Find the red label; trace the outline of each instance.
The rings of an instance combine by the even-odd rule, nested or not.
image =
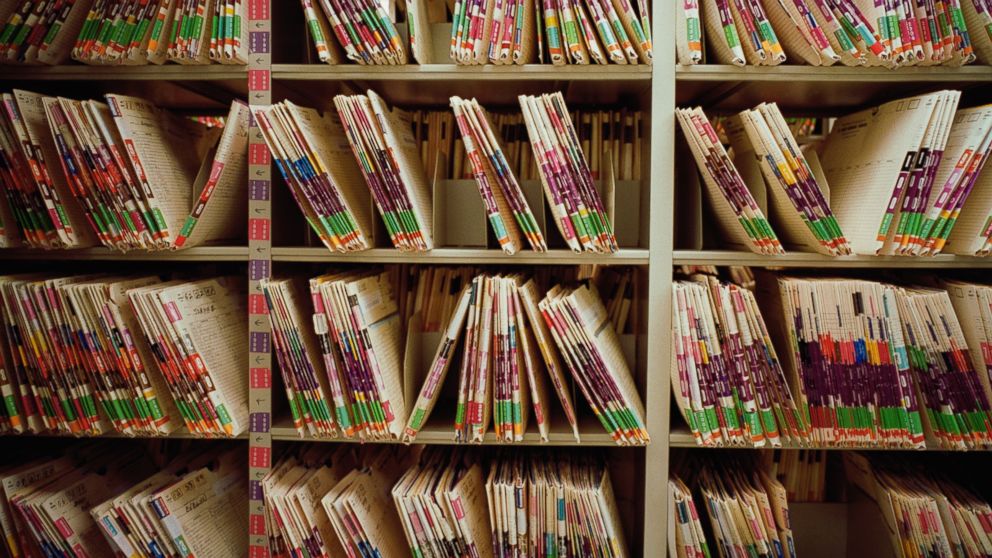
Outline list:
[[[66,518],[59,518],[55,523],[55,525],[60,534],[65,538],[70,538],[74,533],[65,519]]]
[[[249,531],[249,535],[254,536],[265,535],[265,520],[264,515],[256,514],[251,514],[250,516]]]
[[[249,558],[271,558],[269,550],[266,546],[250,545],[249,548]]]
[[[269,310],[263,294],[249,294],[249,311],[250,315],[268,315]]]
[[[271,16],[269,10],[269,0],[250,0],[248,7],[249,8],[248,15],[249,20],[269,20]]]
[[[250,467],[268,469],[271,463],[271,448],[261,447],[251,447],[249,450],[249,463]]]
[[[270,225],[271,221],[269,219],[261,218],[254,218],[249,220],[249,240],[255,241],[262,240],[269,240],[270,236]]]
[[[269,165],[271,160],[271,155],[266,145],[264,144],[249,144],[249,165]]]
[[[268,91],[270,88],[270,70],[253,69],[248,71],[248,89],[253,92],[258,91]]]
[[[271,369],[267,368],[250,368],[250,389],[267,389],[271,387]]]

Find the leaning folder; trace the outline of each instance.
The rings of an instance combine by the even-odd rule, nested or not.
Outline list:
[[[497,136],[488,114],[475,99],[466,101],[458,97],[451,97],[450,102],[456,118],[468,159],[492,228],[503,251],[514,255],[522,246],[522,237],[526,238],[528,245],[534,250],[540,252],[546,250],[546,244],[536,217],[532,211],[516,178],[506,159],[501,141]]]
[[[365,95],[337,95],[334,100],[356,159],[381,215],[394,246],[402,250],[425,251],[433,249],[433,216],[430,186],[412,135],[411,114],[398,108],[389,108],[383,99],[371,90]]]
[[[311,228],[329,250],[346,252],[371,248],[374,244],[373,212],[369,189],[362,184],[361,160],[353,156],[342,120],[335,110],[329,109],[322,114],[316,110],[285,101],[268,107],[252,107],[252,114],[258,123],[270,152],[293,197]]]

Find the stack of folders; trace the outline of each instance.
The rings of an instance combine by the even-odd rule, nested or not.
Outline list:
[[[894,101],[838,119],[824,143],[822,158],[823,169],[830,182],[833,205],[841,228],[847,233],[854,252],[864,254],[935,255],[942,250],[992,150],[992,105],[963,109],[958,109],[959,91],[942,91]]]
[[[717,223],[723,234],[731,243],[745,247],[757,253],[773,255],[785,253],[779,240],[741,175],[702,109],[677,109],[676,113],[682,130],[703,179],[706,194],[717,218]]]
[[[925,410],[924,419],[942,447],[956,449],[987,449],[992,446],[992,419],[990,415],[990,392],[984,387],[988,378],[987,367],[975,368],[964,332],[948,293],[939,289],[908,288],[901,291],[898,300],[910,365]],[[968,324],[969,329],[977,327],[976,322]]]
[[[493,485],[487,484],[483,466],[461,451],[452,452],[437,447],[423,451],[418,463],[404,474],[392,488],[392,496],[411,552],[414,556],[465,557],[493,557],[501,554],[493,554],[490,523],[485,502],[494,498],[494,493],[487,491]],[[501,467],[504,461],[493,468]]]
[[[358,450],[343,446],[333,450],[312,446],[297,453],[284,456],[261,482],[266,505],[266,516],[272,556],[377,556],[386,557],[412,555],[403,538],[403,525],[389,494],[399,478],[415,464],[417,454],[400,447],[363,447]]]
[[[668,479],[670,525],[668,531],[669,556],[679,558],[711,558],[714,554],[709,545],[703,527],[700,510],[696,507],[691,489],[678,477],[673,475]]]
[[[827,66],[839,63],[849,66],[881,66],[890,67],[943,65],[958,66],[972,62],[978,57],[986,65],[992,57],[992,32],[989,27],[991,7],[987,0],[964,0],[947,3],[864,2],[857,0],[840,0],[828,3],[806,0],[690,0],[678,4],[677,50],[679,64],[701,64],[706,58],[703,46],[704,33],[717,64],[756,65],[781,63],[787,59],[817,66]]]
[[[947,239],[947,243],[944,248],[945,252],[961,255],[986,257],[992,254],[992,165],[985,165],[979,174],[968,198],[968,203],[963,207],[957,220]]]
[[[115,451],[99,451],[98,446],[81,446],[60,458],[35,460],[0,470],[0,480],[3,484],[3,502],[0,520],[7,538],[7,550],[13,550],[12,556],[114,556],[113,552],[101,534],[101,530],[90,514],[92,508],[135,485],[155,471],[155,466],[147,453],[137,448],[117,447]]]
[[[486,485],[492,534],[493,556],[602,556],[606,558],[621,558],[629,556],[609,473],[604,460],[588,454],[564,453],[553,456],[533,453],[507,457],[491,465]]]
[[[539,375],[535,341],[525,325],[525,310],[518,294],[524,279],[520,275],[502,276],[479,275],[463,290],[449,324],[446,338],[439,347],[435,361],[440,368],[447,365],[446,344],[455,350],[463,322],[465,331],[464,357],[461,364],[458,385],[458,396],[454,428],[456,442],[482,442],[489,427],[491,415],[497,440],[505,442],[521,441],[528,425],[530,401],[532,394],[539,423],[547,418],[540,414],[547,406],[543,377]],[[432,386],[432,378],[428,377],[405,433],[411,441],[429,413],[415,414],[421,411],[421,401],[429,408],[438,392]],[[442,385],[445,370],[441,369],[437,386]]]
[[[827,255],[848,255],[852,252],[831,210],[829,203],[830,191],[816,152],[811,149],[801,149],[788,124],[775,103],[764,103],[751,110],[746,110],[726,120],[724,125],[734,156],[734,164],[748,183],[762,182],[766,186],[770,217],[782,234],[781,240],[788,245]],[[754,167],[760,168],[760,177],[754,171]]]
[[[792,351],[785,363],[791,384],[797,387],[799,400],[811,423],[813,444],[829,446],[925,447],[925,440],[944,448],[961,449],[987,448],[990,440],[989,395],[984,388],[986,369],[976,373],[963,330],[947,292],[943,290],[899,287],[861,280],[782,278],[768,286],[780,289],[780,297],[769,296],[769,304],[782,304],[783,327]],[[969,329],[977,326],[974,322],[964,324]]]
[[[491,227],[503,251],[509,254],[515,254],[522,246],[521,236],[525,237],[529,246],[535,251],[544,252],[547,246],[539,224],[527,201],[514,173],[505,157],[502,142],[495,132],[488,114],[475,99],[464,100],[456,96],[449,99],[461,134],[466,155],[471,164],[473,175],[479,189]]]
[[[628,556],[610,477],[602,459],[564,452],[553,456],[535,453],[508,454],[485,459],[460,451],[372,447],[327,449],[314,446],[285,455],[262,482],[273,555],[350,556],[436,556],[453,558],[511,556],[587,556],[621,557]],[[560,510],[582,510],[578,516]]]
[[[1,175],[7,196],[0,204],[8,204],[27,245],[45,248],[69,248],[93,244],[92,237],[108,247],[120,250],[144,249],[148,250],[179,249],[238,237],[245,228],[244,196],[247,185],[247,105],[239,101],[233,102],[222,130],[171,114],[139,98],[108,94],[105,102],[48,97],[17,90],[4,96],[4,121],[0,127],[4,141],[0,152],[10,163]]]
[[[206,556],[222,558],[241,558],[247,555],[247,549],[233,541],[243,541],[248,534],[248,482],[244,447],[227,448],[223,446],[181,455],[161,467],[141,470],[143,480],[125,485],[119,490],[110,492],[103,501],[96,499],[89,513],[115,556]]]
[[[377,2],[366,0],[359,0],[352,2],[333,0],[300,0],[311,40],[315,47],[318,60],[330,64],[341,64],[349,62],[367,65],[399,65],[408,63],[410,49],[418,62],[423,64],[430,63],[430,43],[429,28],[419,15],[424,8],[416,2],[406,3],[410,45],[400,34],[396,19],[397,1]]]
[[[182,420],[170,394],[170,385],[154,363],[153,351],[145,341],[127,296],[130,290],[160,282],[157,277],[116,278],[107,276],[49,279],[39,276],[10,276],[0,278],[0,291],[4,304],[4,345],[0,350],[0,366],[4,373],[0,381],[0,388],[6,404],[3,420],[9,432],[52,432],[98,433],[106,429],[95,413],[97,404],[113,429],[124,434],[149,436],[169,434],[182,426]],[[58,334],[59,328],[76,333],[71,336]]]
[[[684,476],[698,493],[703,505],[697,507],[694,501],[693,492],[679,476],[669,477],[670,509],[674,528],[669,529],[669,548],[671,556],[701,557],[715,555],[725,558],[736,556],[779,557],[797,557],[785,487],[757,464],[731,459],[706,461],[695,471],[687,472]],[[705,509],[711,529],[703,530],[700,508]]]
[[[185,425],[191,434],[203,436],[237,436],[247,425],[247,381],[242,377],[246,359],[228,349],[248,334],[242,321],[246,297],[235,278],[161,282],[157,277],[116,278],[104,276],[85,276],[49,279],[38,274],[0,277],[5,345],[0,351],[4,374],[0,388],[4,401],[5,421],[13,432],[95,435],[113,430],[128,435],[167,435]]]
[[[0,63],[13,64],[39,64],[56,65],[65,62],[69,57],[73,42],[79,33],[93,0],[81,0],[74,2],[40,2],[36,0],[9,0],[0,4]]]
[[[395,247],[404,250],[425,251],[433,248],[433,218],[431,189],[412,134],[412,114],[397,108],[390,108],[380,96],[371,90],[365,95],[338,95],[333,100],[339,113],[349,142]]]
[[[914,556],[986,556],[992,553],[992,529],[988,520],[992,513],[992,506],[975,492],[930,469],[908,466],[905,462],[848,452],[844,454],[844,465],[847,478],[877,503],[885,529],[888,533],[895,556],[907,558]]]
[[[459,442],[482,442],[492,417],[496,438],[500,442],[518,442],[523,440],[532,407],[541,439],[546,442],[550,433],[549,401],[542,367],[546,369],[576,440],[579,436],[574,404],[565,379],[566,367],[602,424],[618,444],[641,444],[647,442],[643,407],[609,316],[594,288],[587,286],[571,289],[555,287],[540,301],[537,282],[518,275],[500,276],[478,275],[459,294],[403,434],[404,441],[412,442],[425,424],[437,402],[448,370],[458,356],[457,349],[464,329],[464,341],[459,374],[454,438]]]
[[[474,1],[470,0],[456,0],[454,4],[450,40],[450,59],[459,64],[468,65],[476,64],[517,65],[536,63],[538,59],[542,30],[537,27],[540,15],[539,3],[529,0],[509,0],[505,2],[493,0]]]
[[[768,15],[759,0],[700,0],[695,9],[695,16],[701,17],[703,25],[700,29],[700,33],[705,35],[716,63],[743,66],[748,64],[773,66],[785,62],[786,55],[773,27]]]
[[[538,165],[541,179],[554,221],[567,244],[573,251],[616,252],[618,248],[609,215],[595,186],[589,166],[561,92],[538,96],[520,95],[519,99],[535,159]],[[612,176],[608,176],[604,188],[613,189]],[[612,192],[607,192],[607,199],[611,197]]]
[[[643,0],[633,3],[626,0],[589,0],[584,2],[558,3],[548,1],[510,0],[506,2],[495,0],[455,0],[449,57],[459,64],[523,64],[550,61],[553,65],[576,64],[651,64],[652,50],[649,5]]]
[[[402,335],[398,312],[389,275],[380,271],[354,271],[320,276],[309,280],[311,301],[310,320],[305,320],[302,305],[306,290],[299,280],[274,280],[262,282],[276,339],[275,346],[288,395],[295,425],[299,433],[325,437],[341,436],[366,440],[398,439],[407,418],[407,408],[404,399],[402,371]]]
[[[242,278],[229,276],[191,281],[172,281],[131,290],[127,294],[135,311],[147,342],[156,357],[159,370],[167,379],[174,399],[188,430],[195,435],[207,437],[235,437],[247,428],[248,404],[247,353],[231,349],[248,336],[246,320],[247,304],[246,286]]]
[[[808,418],[811,429],[809,441],[818,446],[866,445],[888,447],[924,447],[924,433],[920,409],[911,375],[898,304],[898,292],[894,287],[869,281],[821,280],[781,277],[767,285],[781,291],[769,296],[767,302],[778,322],[790,349],[783,363],[803,412]],[[781,304],[781,313],[775,312],[775,306]]]
[[[0,95],[3,101],[0,113],[0,151],[5,162],[0,167],[0,187],[3,191],[0,201],[0,216],[4,221],[4,243],[8,246],[24,245],[43,248],[77,248],[95,245],[98,240],[81,207],[71,199],[75,196],[75,186],[69,183],[60,165],[61,159],[47,121],[43,96],[18,90]]]
[[[674,397],[698,445],[745,445],[779,447],[784,442],[798,443],[808,438],[808,419],[799,410],[753,293],[734,284],[723,283],[711,276],[699,276],[693,281],[676,281],[673,286],[673,360],[671,370]]]
[[[786,490],[788,501],[793,502],[825,502],[827,467],[827,450],[801,450],[775,450],[771,452],[761,452],[761,458],[765,469],[771,477],[776,478]]]
[[[572,288],[555,285],[539,304],[541,314],[561,357],[594,413],[618,445],[648,444],[650,440],[646,427],[644,408],[628,364],[623,354],[616,331],[607,325],[609,317],[595,289],[589,285]],[[531,323],[539,321],[534,317]]]
[[[971,358],[973,367],[990,402],[992,402],[992,344],[992,286],[957,280],[945,280],[940,285],[947,290],[951,302],[962,327]]]
[[[464,342],[459,373],[456,413],[454,424],[456,442],[482,442],[492,420],[498,440],[504,442],[522,441],[529,421],[531,399],[542,439],[547,439],[548,429],[546,382],[540,370],[533,322],[528,323],[534,316],[527,314],[527,303],[532,310],[536,304],[536,286],[518,275],[502,276],[478,275],[462,289],[444,331],[404,432],[404,441],[412,442],[427,420],[439,397],[448,369],[458,356],[456,352],[464,329]],[[571,410],[571,400],[566,398],[562,405]],[[559,376],[556,386],[563,385]]]
[[[981,64],[992,65],[992,3],[986,0],[970,2],[966,1],[962,2],[961,7],[967,27],[971,31],[970,36],[977,59]]]
[[[252,114],[259,125],[276,165],[310,226],[328,249],[344,252],[370,248],[373,244],[373,225],[371,221],[369,189],[362,186],[362,172],[351,151],[342,121],[336,111],[328,110],[322,115],[316,110],[299,106],[287,101],[267,107],[252,107]]]
[[[69,57],[88,64],[112,65],[161,64],[170,61],[182,64],[206,64],[212,61],[224,64],[244,64],[247,51],[247,2],[239,0],[81,0],[66,2],[41,2],[30,0],[10,0],[0,7],[0,20],[4,25],[0,32],[0,48],[5,54],[2,60],[8,63],[44,64],[53,65],[64,63]]]
[[[101,65],[162,63],[169,61],[184,64],[206,64],[212,62],[224,64],[245,64],[247,52],[247,2],[240,0],[200,0],[189,2],[178,0],[134,0],[114,1],[96,0],[87,15],[71,52],[73,59],[84,63]]]

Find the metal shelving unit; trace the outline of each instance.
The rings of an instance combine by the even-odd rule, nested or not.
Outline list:
[[[976,90],[992,85],[992,69],[985,67],[888,69],[791,66],[770,67],[676,66],[674,42],[675,2],[654,1],[654,66],[486,66],[466,67],[444,64],[381,67],[272,64],[271,0],[251,1],[249,67],[172,65],[112,68],[75,65],[51,68],[4,67],[0,81],[5,87],[57,86],[64,81],[72,87],[170,89],[175,81],[190,100],[176,101],[183,106],[205,100],[215,102],[233,94],[262,105],[291,93],[329,101],[328,93],[345,84],[377,87],[402,99],[432,99],[435,105],[446,105],[448,92],[468,94],[491,89],[490,95],[507,95],[506,90],[567,90],[581,100],[589,92],[602,92],[616,103],[639,97],[648,122],[649,142],[645,181],[649,194],[644,197],[649,221],[641,235],[642,248],[623,249],[616,255],[578,254],[557,248],[541,255],[525,251],[511,257],[492,249],[441,248],[422,255],[381,248],[353,254],[337,254],[320,247],[271,245],[270,233],[288,223],[272,219],[273,171],[257,129],[251,129],[250,173],[252,184],[248,208],[252,228],[245,246],[202,247],[173,252],[135,252],[123,254],[100,248],[60,252],[0,250],[0,265],[6,274],[22,262],[61,260],[84,261],[245,262],[252,288],[249,349],[251,415],[248,438],[252,502],[252,550],[267,544],[263,505],[256,486],[271,464],[273,441],[285,443],[345,441],[301,439],[287,420],[273,420],[272,403],[283,396],[273,392],[268,324],[257,287],[258,280],[271,274],[274,267],[305,263],[349,264],[392,263],[491,265],[627,265],[640,267],[648,278],[637,367],[642,373],[650,446],[628,454],[638,461],[641,508],[631,515],[642,522],[633,529],[641,539],[628,542],[644,556],[663,557],[667,548],[667,481],[671,449],[697,447],[680,419],[672,419],[670,370],[671,288],[673,265],[738,265],[760,267],[861,269],[992,269],[992,260],[943,255],[932,258],[860,257],[833,258],[798,252],[772,258],[744,252],[674,249],[676,106],[700,103],[719,112],[775,99],[795,110],[843,112],[848,107],[908,91],[948,86]],[[599,424],[588,421],[581,423],[581,444],[561,425],[554,425],[548,446],[614,447],[614,443]],[[417,437],[417,444],[453,444],[450,425],[431,422]],[[535,432],[528,432],[524,445],[541,445]],[[491,433],[484,444],[497,444]],[[851,93],[842,104],[841,90]],[[295,213],[294,228],[303,222]],[[585,102],[600,102],[596,95]],[[191,437],[187,432],[172,437]]]
[[[617,444],[598,422],[588,420],[580,422],[580,442],[577,442],[568,424],[557,423],[551,425],[547,443],[542,442],[536,428],[532,427],[525,434],[524,440],[512,445],[539,446],[585,447],[590,446],[613,447]],[[455,445],[454,435],[450,421],[431,420],[418,434],[414,443],[432,445]],[[292,442],[367,443],[395,443],[389,442],[362,441],[355,439],[316,439],[309,437],[301,437],[288,419],[274,423],[271,431],[273,440]],[[482,444],[459,444],[464,447],[487,446],[507,446],[507,444],[497,440],[493,432],[488,432]]]
[[[218,65],[187,66],[171,64],[165,65],[119,66],[91,66],[75,64],[62,66],[23,66],[19,67],[5,66],[0,81],[105,81],[109,80],[132,81],[171,81],[175,80],[192,81],[246,80],[247,71],[244,66]]]
[[[623,249],[617,254],[600,254],[578,253],[563,249],[537,253],[529,251],[522,251],[510,256],[497,249],[438,248],[429,252],[419,253],[402,252],[389,248],[378,248],[352,253],[343,253],[331,252],[322,247],[272,247],[272,261],[280,262],[382,263],[451,264],[484,265],[577,265],[586,264],[609,265],[648,265],[650,252],[646,249]]]
[[[338,66],[305,64],[274,64],[272,68],[273,80],[368,80],[385,81],[392,80],[415,81],[481,80],[492,81],[560,80],[577,81],[652,81],[651,66],[553,66],[536,64],[519,66],[461,66],[453,64],[442,64],[395,66],[369,66],[347,65]]]
[[[992,268],[992,258],[983,258],[943,254],[931,257],[877,256],[849,256],[833,257],[812,253],[791,252],[780,256],[766,256],[749,252],[716,250],[676,250],[673,259],[673,265],[753,266],[758,267],[814,268],[862,268],[901,269]]]
[[[982,66],[964,66],[959,68],[938,66],[890,69],[881,67],[851,67],[843,66],[817,67],[801,65],[755,66],[710,65],[676,66],[676,77],[677,81],[710,81],[721,82],[730,81],[769,82],[834,82],[838,81],[863,83],[876,82],[899,83],[985,83],[992,82],[992,70]]]

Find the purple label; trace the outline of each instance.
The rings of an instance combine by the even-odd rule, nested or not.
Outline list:
[[[263,499],[263,489],[260,481],[254,480],[249,480],[249,499],[255,501],[259,501]]]
[[[251,54],[268,53],[270,52],[270,32],[266,31],[253,31],[249,33],[249,46]]]
[[[270,262],[267,260],[251,260],[249,264],[249,276],[251,281],[256,281],[270,277]]]
[[[252,332],[250,335],[250,352],[259,353],[270,353],[270,335],[266,332]]]
[[[268,433],[270,430],[270,413],[256,412],[250,414],[249,427],[251,433]]]
[[[270,197],[271,182],[267,180],[249,180],[249,199],[253,201],[268,201]]]

